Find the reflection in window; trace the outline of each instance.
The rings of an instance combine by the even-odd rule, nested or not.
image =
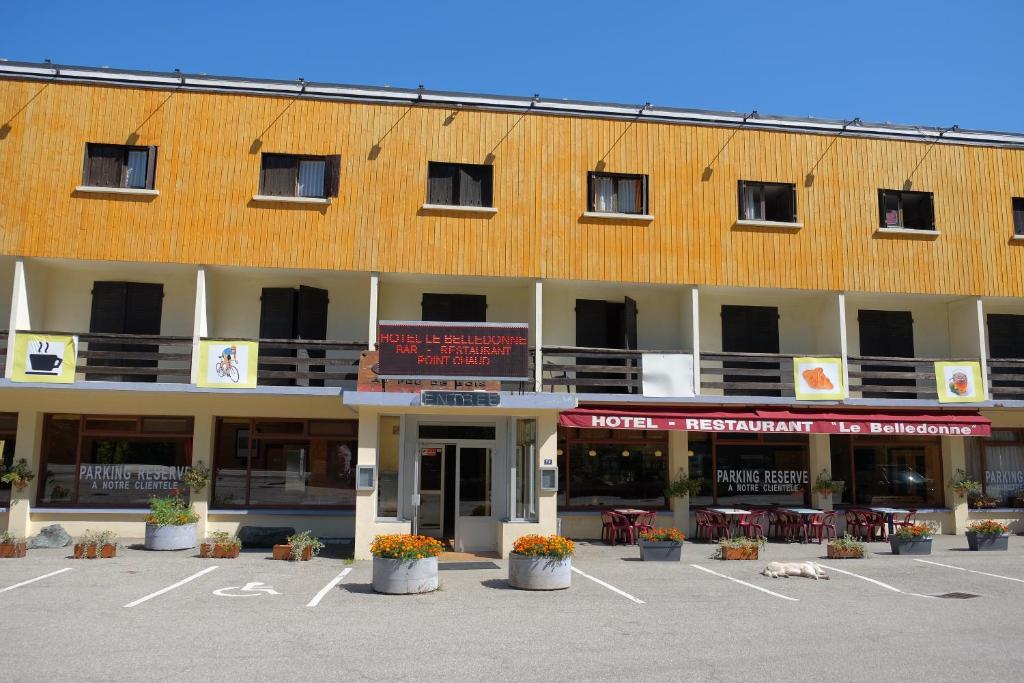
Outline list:
[[[714,472],[710,434],[691,432],[689,438],[688,477],[693,480],[700,479],[703,483],[699,495],[690,497],[690,505],[705,505],[713,503],[713,490]]]
[[[400,449],[400,418],[396,416],[382,416],[379,421],[377,505],[377,516],[383,518],[394,518],[398,516],[398,493]]]
[[[458,495],[460,516],[487,517],[491,515],[491,449],[480,447],[460,447],[459,452],[459,486]]]
[[[914,506],[941,505],[943,501],[943,489],[939,449],[937,444],[914,446],[893,446],[856,443],[854,447],[854,457],[856,500],[857,504],[878,506],[901,505]]]
[[[591,507],[620,507],[624,506],[663,507],[667,504],[663,493],[667,483],[667,453],[662,445],[655,444],[570,442],[568,484],[568,506]]]

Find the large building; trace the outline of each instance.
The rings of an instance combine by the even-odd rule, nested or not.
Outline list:
[[[413,530],[451,540],[456,549],[508,551],[516,537],[533,531],[596,539],[608,508],[654,510],[660,523],[691,529],[694,507],[715,505],[910,507],[949,534],[976,516],[1024,523],[1024,135],[585,102],[0,62],[0,305],[5,373],[0,385],[0,441],[7,466],[21,459],[36,476],[27,487],[0,490],[0,528],[24,536],[57,522],[73,533],[100,527],[141,538],[149,496],[181,489],[188,468],[211,469],[210,485],[190,495],[203,532],[253,526],[291,527],[353,541],[363,558],[375,533]],[[681,474],[703,481],[698,495],[666,500],[664,488]],[[836,499],[812,491],[819,478],[846,482]],[[962,498],[951,484],[967,476],[984,489]]]

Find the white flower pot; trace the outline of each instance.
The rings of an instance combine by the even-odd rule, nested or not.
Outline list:
[[[147,523],[145,530],[145,549],[150,550],[178,550],[194,548],[197,544],[196,524],[159,526]]]
[[[571,556],[561,560],[548,557],[538,557],[521,555],[512,552],[509,556],[509,582],[512,587],[527,590],[559,590],[569,588],[571,584]]]
[[[439,586],[437,557],[433,557],[414,560],[408,560],[374,557],[372,568],[372,586],[375,592],[387,594],[406,594],[425,593],[435,591]]]

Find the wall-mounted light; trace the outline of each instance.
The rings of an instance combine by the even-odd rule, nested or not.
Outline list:
[[[630,456],[630,452],[627,450],[623,450],[621,454],[622,454],[622,457],[628,457]]]
[[[654,456],[658,458],[662,457],[663,453],[660,449],[654,451]]]
[[[559,456],[563,456],[564,454],[564,453],[563,449],[557,449],[557,455]]]
[[[692,449],[687,452],[688,457],[693,457],[695,454],[693,450]]]
[[[591,448],[588,452],[588,455],[591,457],[595,457],[597,454],[596,450],[592,449]]]

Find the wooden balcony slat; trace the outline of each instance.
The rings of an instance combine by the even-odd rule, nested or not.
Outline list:
[[[745,389],[752,390],[792,390],[794,387],[793,383],[773,382],[707,382],[701,381],[701,388],[713,388],[727,390],[741,390]]]
[[[912,379],[935,380],[935,373],[920,372],[878,371],[850,371],[849,376],[853,379],[861,379],[866,378],[883,380]]]
[[[786,372],[784,369],[778,368],[713,368],[701,367],[701,375],[714,375],[719,376],[723,375],[752,376],[778,377]],[[788,374],[792,373],[791,368]]]

